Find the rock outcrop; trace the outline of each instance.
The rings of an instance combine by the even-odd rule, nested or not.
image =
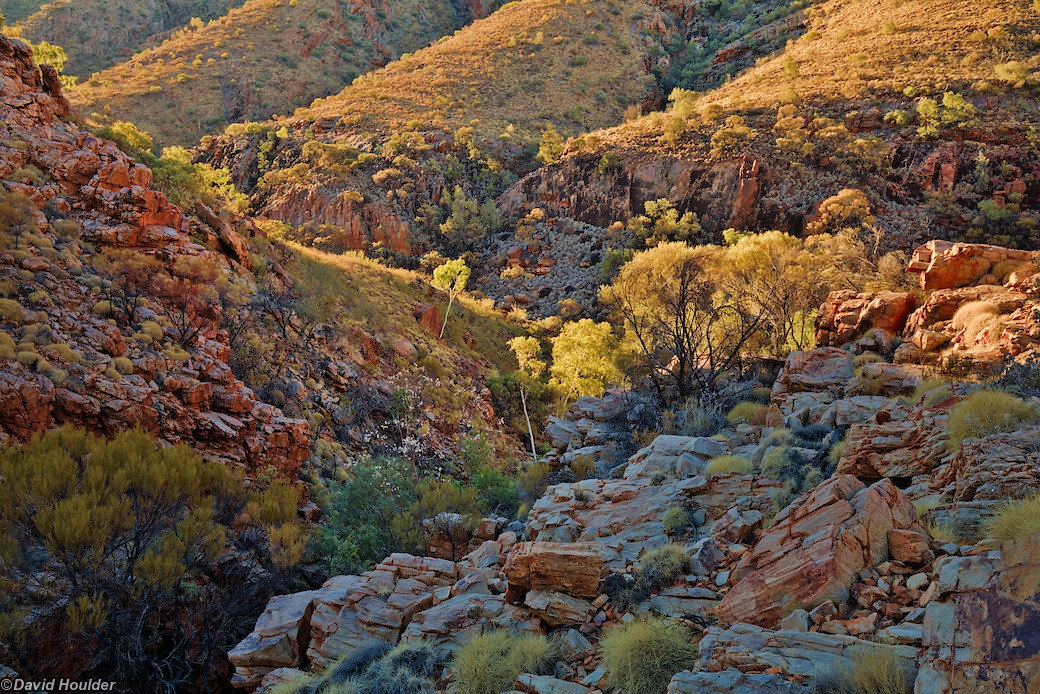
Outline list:
[[[789,612],[798,608],[813,608],[829,601],[845,602],[858,573],[889,559],[888,531],[904,529],[925,532],[917,521],[915,509],[906,497],[887,479],[868,487],[850,475],[839,475],[822,484],[781,511],[759,540],[734,569],[731,578],[733,586],[719,607],[718,614],[722,623],[746,622],[766,626],[774,626]]]
[[[992,693],[1023,694],[1034,691],[1040,676],[1040,561],[1036,537],[1003,544],[1000,549],[968,557],[948,557],[937,563],[938,583],[937,597],[927,606],[924,623],[924,651],[915,690],[917,694]]]
[[[278,409],[263,403],[230,372],[228,335],[219,330],[220,307],[215,303],[192,319],[203,322],[196,337],[184,339],[151,308],[139,306],[132,316],[119,316],[101,293],[105,280],[91,264],[96,247],[155,257],[163,268],[185,258],[211,264],[228,274],[249,260],[244,241],[233,227],[207,209],[202,219],[189,217],[152,186],[152,172],[120,151],[115,144],[98,138],[65,119],[69,111],[51,67],[37,68],[27,45],[0,35],[0,187],[31,216],[30,228],[19,229],[20,242],[0,252],[0,278],[15,285],[4,293],[9,307],[0,320],[0,329],[22,347],[0,360],[0,444],[25,439],[46,428],[69,424],[108,434],[136,426],[168,443],[186,442],[207,457],[259,470],[270,466],[291,477],[309,454],[310,430],[306,422],[285,417]],[[144,321],[154,325],[149,336],[139,331]],[[37,355],[35,343],[55,349]],[[199,241],[214,238],[214,251]]]

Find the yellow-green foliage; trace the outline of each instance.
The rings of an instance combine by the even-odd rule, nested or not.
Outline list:
[[[690,515],[684,507],[680,506],[673,506],[662,516],[662,521],[667,531],[671,533],[674,533],[690,525]]]
[[[145,594],[170,594],[191,571],[216,557],[224,545],[224,528],[214,519],[216,510],[234,496],[237,483],[224,465],[205,462],[184,445],[157,450],[155,440],[141,432],[127,430],[108,442],[82,430],[62,429],[46,433],[29,444],[0,450],[0,551],[0,573],[16,572],[35,561],[32,557],[45,548],[55,569],[78,580],[77,586],[54,586],[75,603],[72,616],[86,626],[94,625],[108,611],[104,601],[126,601]],[[0,613],[13,609],[28,596],[16,593],[0,597]],[[133,545],[132,555],[124,549]]]
[[[250,517],[256,522],[271,525],[280,525],[296,519],[300,500],[300,489],[286,480],[279,479],[273,482],[261,492],[252,494],[246,509]]]
[[[959,448],[963,440],[970,438],[979,438],[997,433],[1013,431],[1040,422],[1040,412],[1023,399],[1005,392],[990,390],[982,390],[974,393],[958,405],[951,411],[947,427],[948,435],[948,444],[951,449]]]
[[[45,346],[42,351],[49,357],[59,360],[66,363],[78,363],[82,360],[82,356],[67,344],[63,343],[55,343],[50,345]]]
[[[17,300],[6,298],[0,300],[0,320],[22,323],[25,319],[25,311]]]
[[[565,323],[558,336],[553,339],[552,382],[571,398],[583,396],[600,396],[606,387],[621,382],[623,374],[618,365],[620,356],[619,341],[608,322],[598,323],[590,319],[585,318],[578,321]]]
[[[1010,501],[999,507],[995,515],[988,520],[986,528],[988,536],[1000,542],[1029,538],[1040,533],[1040,494],[1024,499]]]
[[[754,472],[754,465],[750,460],[732,455],[722,455],[714,458],[709,462],[706,468],[706,473],[709,477],[734,472],[738,472],[742,474],[749,474]]]
[[[697,658],[698,650],[686,629],[674,622],[662,620],[635,621],[609,631],[601,641],[607,681],[613,688],[627,693],[652,694],[664,694],[672,677],[677,673],[691,667]]]
[[[299,565],[304,555],[309,537],[309,532],[306,526],[299,522],[287,522],[280,525],[269,525],[267,531],[271,558],[273,565],[281,571]]]
[[[753,425],[761,426],[765,424],[768,411],[768,404],[749,401],[739,403],[730,410],[727,416],[727,420],[732,423],[742,419]]]
[[[885,359],[881,355],[874,352],[866,352],[856,356],[853,360],[853,367],[858,368],[868,364],[885,362]]]
[[[902,659],[898,656],[894,648],[877,645],[858,648],[851,653],[850,666],[843,671],[835,674],[834,681],[828,681],[824,690],[841,694],[910,694],[914,688],[912,677],[904,668]]]
[[[159,324],[153,321],[145,321],[141,323],[141,332],[150,337],[155,342],[161,342],[163,338],[163,329]]]
[[[832,446],[828,453],[828,461],[832,468],[836,468],[846,448],[847,440],[843,438]]]
[[[458,694],[497,694],[510,689],[518,676],[523,673],[542,674],[553,663],[555,650],[547,639],[540,635],[517,635],[503,631],[493,631],[476,635],[460,647],[453,658],[452,667]]]

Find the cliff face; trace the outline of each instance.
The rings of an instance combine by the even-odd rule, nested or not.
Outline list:
[[[228,368],[228,336],[219,329],[220,307],[216,303],[192,308],[199,323],[198,334],[184,338],[169,317],[177,312],[158,299],[145,297],[134,310],[114,312],[111,301],[115,287],[107,258],[118,257],[125,265],[149,257],[156,273],[169,273],[186,262],[212,267],[218,277],[242,274],[244,244],[235,231],[209,214],[207,223],[186,214],[151,187],[152,173],[116,148],[64,119],[69,109],[52,68],[37,68],[26,45],[0,36],[0,201],[4,230],[0,252],[0,303],[0,443],[25,439],[44,429],[73,423],[105,434],[136,426],[169,443],[187,442],[205,456],[258,470],[271,466],[292,476],[309,453],[309,427],[304,421],[285,418],[278,409],[259,402]],[[232,257],[208,249],[225,245]]]
[[[980,215],[978,205],[982,198],[976,188],[980,155],[1003,162],[986,181],[986,194],[1002,209],[1027,216],[1040,205],[1040,163],[1021,132],[996,127],[968,134],[951,134],[959,139],[926,141],[884,125],[880,119],[857,114],[844,123],[845,137],[854,142],[870,139],[884,155],[868,170],[847,167],[838,152],[794,162],[777,150],[773,115],[745,118],[754,135],[733,152],[712,152],[709,143],[713,127],[690,125],[682,145],[662,146],[658,137],[623,126],[586,139],[597,142],[594,147],[572,142],[566,157],[559,163],[536,170],[516,183],[498,199],[503,213],[521,215],[537,207],[549,216],[571,217],[601,227],[642,213],[645,201],[667,198],[681,211],[694,211],[705,228],[715,233],[727,229],[776,229],[797,235],[805,234],[813,223],[820,221],[820,203],[846,188],[866,192],[874,219],[887,236],[887,245],[908,250],[939,235],[956,240],[989,237],[1035,247],[1036,241],[1013,225]],[[604,166],[605,156],[614,158],[611,167]]]

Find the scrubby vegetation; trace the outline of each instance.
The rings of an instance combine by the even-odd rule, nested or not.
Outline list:
[[[376,641],[361,645],[342,659],[325,670],[321,675],[301,678],[279,685],[272,690],[272,694],[436,694],[435,683],[445,662],[444,654],[429,644],[422,642],[403,643],[395,647],[388,643]]]
[[[720,475],[735,472],[745,474],[752,473],[756,470],[754,464],[748,459],[730,455],[723,455],[710,460],[705,471],[708,476]]]
[[[986,530],[988,536],[999,542],[1018,540],[1032,537],[1040,533],[1040,495],[1035,495],[1029,498],[1009,501],[997,509],[996,513],[987,521]]]
[[[818,680],[814,685],[813,692],[845,694],[910,694],[914,688],[912,673],[906,671],[902,661],[893,649],[882,646],[869,646],[856,649],[851,653],[851,662],[847,670],[831,674]]]
[[[947,427],[949,445],[951,449],[959,448],[963,440],[970,438],[979,438],[998,433],[1014,431],[1028,425],[1040,423],[1040,412],[1030,404],[1017,396],[994,390],[982,390],[974,393],[958,405],[951,411]]]
[[[689,633],[681,626],[674,622],[663,620],[634,621],[607,632],[601,642],[607,680],[611,686],[626,692],[639,692],[647,694],[664,694],[672,677],[678,672],[690,668],[696,659],[698,650]]]
[[[27,655],[43,632],[75,644],[76,656],[62,664],[63,671],[87,678],[103,673],[144,691],[198,674],[230,647],[262,607],[268,595],[302,558],[289,545],[301,547],[307,533],[295,521],[300,490],[280,482],[247,495],[240,478],[225,465],[205,462],[184,445],[157,450],[155,441],[141,432],[127,431],[108,441],[81,430],[63,429],[48,433],[23,446],[11,446],[0,451],[0,578],[5,586],[0,601],[0,624],[5,642]],[[218,571],[218,559],[228,551],[252,552],[274,572],[265,580],[257,580],[246,565],[226,565]],[[245,528],[231,523],[248,505],[254,514]]]
[[[457,691],[461,694],[497,694],[511,688],[520,673],[548,674],[555,659],[555,648],[545,636],[513,634],[505,631],[491,631],[475,635],[459,648],[452,659],[452,670]]]

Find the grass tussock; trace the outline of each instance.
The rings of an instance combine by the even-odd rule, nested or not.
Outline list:
[[[608,683],[618,691],[643,694],[664,694],[672,677],[677,673],[692,666],[698,656],[698,647],[692,641],[689,633],[677,623],[663,620],[650,620],[634,622],[609,631],[601,642]]]
[[[911,694],[914,689],[913,681],[894,649],[882,646],[871,646],[857,649],[851,653],[849,666],[833,675],[818,680],[814,689],[814,694]]]
[[[480,634],[472,638],[456,652],[452,665],[457,694],[496,694],[511,689],[518,675],[523,673],[542,674],[550,668],[555,658],[555,649],[546,637],[539,635],[518,635],[503,631],[494,631]]]
[[[1040,534],[1040,493],[1029,498],[1008,501],[997,509],[996,514],[987,521],[986,527],[987,535],[997,541],[1002,542],[1029,538]]]
[[[712,459],[708,464],[706,468],[706,473],[709,477],[734,472],[738,472],[742,474],[749,474],[754,472],[755,467],[751,461],[747,459],[731,455],[723,455]]]
[[[949,448],[953,450],[959,448],[965,439],[980,438],[998,433],[1014,431],[1029,425],[1040,423],[1040,413],[1030,404],[1021,398],[1004,392],[992,390],[982,390],[974,393],[958,405],[951,411],[947,427]]]
[[[732,408],[727,415],[727,421],[732,424],[744,420],[748,423],[757,426],[764,426],[766,422],[766,418],[768,411],[768,405],[760,402],[747,401],[739,403]]]

